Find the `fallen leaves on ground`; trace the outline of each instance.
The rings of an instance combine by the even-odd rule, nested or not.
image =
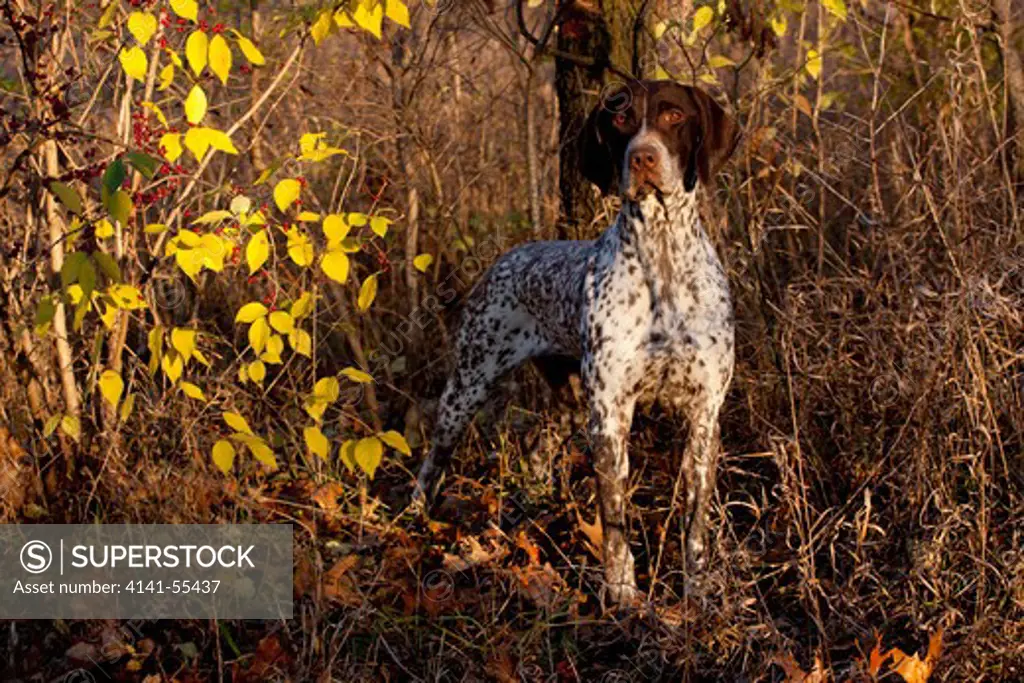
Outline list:
[[[883,664],[888,660],[892,659],[891,670],[898,674],[908,683],[926,683],[931,675],[937,662],[941,655],[944,629],[940,627],[930,638],[927,652],[923,661],[916,653],[909,655],[899,648],[895,647],[883,653],[881,647],[881,637],[876,635],[876,643],[869,656],[868,671],[873,680],[877,680]]]
[[[823,669],[820,656],[816,655],[813,667],[809,673],[802,669],[791,653],[787,652],[775,655],[772,662],[784,670],[786,683],[825,683],[828,679],[827,671]]]

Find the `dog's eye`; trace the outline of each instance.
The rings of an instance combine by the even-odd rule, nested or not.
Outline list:
[[[684,115],[682,111],[678,109],[669,109],[662,114],[663,120],[670,124],[675,124],[680,122],[684,119]]]
[[[627,118],[625,113],[619,113],[614,116],[613,122],[618,126],[623,126],[626,122]]]

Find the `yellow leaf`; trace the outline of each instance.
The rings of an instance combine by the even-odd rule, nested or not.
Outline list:
[[[235,449],[229,441],[223,439],[216,442],[212,450],[212,458],[214,463],[223,473],[228,474],[232,468],[236,453]]]
[[[784,14],[780,14],[771,18],[769,22],[773,31],[778,37],[782,37],[786,34],[788,26],[788,21]]]
[[[203,134],[203,129],[199,127],[192,127],[186,133],[184,139],[185,146],[195,157],[199,162],[204,157],[210,146],[209,138]]]
[[[239,432],[250,435],[254,435],[254,434],[244,417],[237,413],[231,412],[225,412],[222,416],[226,424],[237,432]]]
[[[210,128],[205,127],[197,129],[209,145],[216,150],[235,155],[239,153],[228,135],[224,132]]]
[[[350,472],[354,472],[357,466],[354,456],[355,451],[356,441],[352,440],[345,440],[339,448],[339,457],[342,462]]]
[[[369,219],[367,215],[363,213],[353,212],[347,214],[345,219],[347,223],[354,227],[361,227],[367,224]]]
[[[316,425],[304,428],[304,440],[310,452],[322,458],[327,459],[329,452],[329,442],[327,438]]]
[[[209,41],[205,32],[201,30],[195,30],[189,36],[186,42],[185,54],[189,65],[195,76],[198,77],[207,64],[209,45]]]
[[[403,0],[385,0],[385,14],[390,20],[406,28],[410,28],[410,22],[409,11]]]
[[[251,40],[234,30],[233,32],[238,41],[239,46],[246,59],[252,64],[258,66],[265,64],[265,59],[261,52]]]
[[[404,436],[395,430],[390,430],[379,435],[380,440],[395,450],[407,456],[411,455],[411,450]]]
[[[196,341],[196,331],[187,329],[178,328],[174,328],[171,333],[171,345],[182,357],[186,364],[192,356],[195,349]]]
[[[210,362],[200,350],[196,349],[193,352],[193,357],[199,362],[205,366],[210,368]]]
[[[147,345],[150,352],[150,357],[148,369],[150,375],[154,375],[159,365],[163,350],[163,344],[162,327],[158,325],[149,330],[147,337]]]
[[[376,296],[378,288],[378,276],[375,274],[366,278],[361,285],[357,301],[358,310],[364,311],[368,309],[374,300]]]
[[[262,303],[256,302],[251,302],[246,304],[236,313],[235,323],[251,323],[258,319],[267,315],[268,309]]]
[[[731,66],[735,66],[735,62],[729,57],[722,55],[715,55],[710,58],[708,63],[711,68],[721,68]]]
[[[310,211],[301,211],[297,217],[297,220],[301,222],[317,222],[320,220],[320,216],[318,213]]]
[[[282,363],[281,354],[284,349],[284,343],[281,335],[272,334],[268,340],[264,353],[260,355],[260,359],[266,363],[277,364]]]
[[[301,189],[301,185],[296,179],[284,179],[277,183],[273,192],[275,203],[281,212],[286,211],[288,207],[298,199]]]
[[[97,238],[104,239],[114,236],[114,228],[108,220],[105,219],[101,219],[94,224],[94,233]]]
[[[289,333],[294,328],[294,322],[291,315],[287,312],[279,310],[269,314],[269,325],[275,330],[283,334]]]
[[[351,380],[358,383],[372,383],[374,380],[372,375],[353,367],[345,367],[340,373]]]
[[[844,22],[847,18],[847,8],[843,0],[822,0],[821,4],[831,13]]]
[[[413,259],[413,266],[419,271],[425,273],[434,260],[432,255],[428,253],[421,253]]]
[[[158,27],[157,17],[151,13],[134,11],[130,14],[127,23],[128,30],[141,45],[146,45],[155,33]]]
[[[206,401],[205,393],[196,385],[189,382],[181,382],[180,387],[185,394],[189,397],[197,400]]]
[[[101,393],[105,400],[110,404],[112,408],[116,408],[124,387],[124,383],[120,375],[116,372],[112,370],[106,370],[101,375],[99,381],[99,385]]]
[[[174,253],[176,262],[182,270],[194,281],[197,274],[202,270],[205,257],[201,251],[193,249],[181,249]]]
[[[159,122],[165,127],[169,125],[166,117],[158,105],[150,101],[142,101],[142,106],[148,110],[153,112]]]
[[[360,1],[356,9],[352,14],[352,18],[355,23],[366,31],[374,35],[378,39],[382,39],[382,34],[381,30],[383,21],[384,12],[383,3],[379,2],[375,3],[373,7],[367,7],[368,3]]]
[[[361,439],[356,443],[353,455],[355,461],[371,480],[373,479],[375,472],[381,461],[383,453],[383,446],[381,441],[376,437],[369,437]]]
[[[344,217],[338,214],[329,214],[323,219],[322,228],[325,235],[332,244],[340,243],[348,234],[350,230],[350,226],[344,219]]]
[[[244,441],[252,454],[260,463],[269,469],[276,470],[278,466],[272,450],[267,444],[260,439],[256,438],[251,438]]]
[[[326,401],[320,400],[313,396],[309,396],[304,401],[304,408],[311,417],[318,422],[320,422],[328,404]]]
[[[247,368],[247,372],[250,379],[261,385],[266,375],[266,368],[263,362],[258,360],[249,364]]]
[[[270,336],[270,329],[266,318],[262,317],[251,323],[248,333],[249,342],[256,354],[262,353]]]
[[[806,71],[814,78],[818,79],[822,70],[822,58],[820,54],[817,50],[811,49],[807,51],[807,60],[805,66]]]
[[[693,30],[695,33],[699,31],[710,24],[714,17],[714,10],[711,8],[706,6],[702,6],[694,13],[693,20]]]
[[[145,52],[139,46],[133,46],[129,48],[123,48],[119,54],[119,60],[125,73],[134,79],[140,81],[144,81],[146,77],[148,62]]]
[[[292,304],[290,310],[293,319],[298,320],[304,318],[312,312],[314,305],[314,300],[312,296],[309,292],[304,291]]]
[[[170,0],[170,5],[173,11],[179,16],[190,20],[194,22],[197,20],[198,12],[198,5],[196,0]]]
[[[270,250],[269,241],[266,229],[260,231],[250,239],[246,249],[246,257],[250,274],[255,273],[268,259]]]
[[[166,133],[159,139],[159,147],[162,151],[165,158],[172,163],[176,161],[183,152],[183,148],[181,142],[182,135],[178,133]]]
[[[168,351],[163,357],[161,361],[161,367],[172,384],[176,383],[181,376],[184,368],[184,364],[180,355],[173,351]]]
[[[334,250],[326,252],[321,261],[321,268],[326,275],[336,282],[343,283],[347,281],[349,269],[349,260],[346,254],[340,250]]]
[[[208,104],[206,94],[198,84],[193,86],[185,102],[185,110],[187,121],[195,126],[202,120],[206,113]]]
[[[209,64],[211,69],[217,77],[221,80],[222,84],[226,85],[232,62],[232,56],[229,45],[222,35],[215,33],[209,44]]]
[[[334,402],[340,394],[340,385],[336,377],[332,376],[319,379],[314,386],[313,396],[317,399],[326,401],[328,403]]]
[[[381,238],[385,237],[389,226],[391,222],[388,218],[377,216],[370,220],[370,229]]]
[[[121,284],[117,284],[109,286],[106,293],[113,299],[114,305],[123,310],[134,310],[146,308],[147,304],[140,290],[134,286]]]
[[[338,9],[333,16],[336,25],[340,28],[355,28],[355,25],[347,13],[342,9]]]
[[[316,45],[320,44],[322,40],[328,36],[334,27],[332,21],[332,11],[328,9],[322,11],[318,16],[316,20],[310,28],[310,33],[313,38]]]
[[[185,68],[181,59],[175,51],[170,49],[171,48],[166,48],[166,51],[174,67],[180,69]]]
[[[134,406],[135,394],[129,394],[122,403],[119,413],[120,421],[125,422],[130,416]]]
[[[289,335],[289,342],[295,352],[306,357],[311,357],[311,337],[305,330],[295,327]]]
[[[80,422],[76,416],[66,414],[61,418],[60,423],[61,430],[67,435],[76,441],[78,441],[81,435]]]
[[[293,228],[287,232],[287,246],[289,257],[298,265],[302,267],[308,266],[312,263],[314,255],[314,249],[312,244],[300,228]]]
[[[233,218],[233,214],[229,211],[225,210],[215,210],[207,212],[192,222],[193,225],[203,225],[220,222]]]
[[[159,75],[160,79],[160,83],[158,87],[158,91],[164,91],[173,83],[174,73],[174,65],[168,62],[161,70]]]

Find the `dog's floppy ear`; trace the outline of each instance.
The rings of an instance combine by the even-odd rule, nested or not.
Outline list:
[[[732,154],[740,138],[740,130],[734,119],[708,94],[697,88],[691,88],[691,92],[700,113],[700,130],[696,132],[697,137],[692,148],[696,163],[696,167],[701,183],[706,187],[710,185],[716,174]]]
[[[603,103],[599,102],[590,113],[585,124],[582,132],[578,139],[578,158],[582,174],[599,188],[603,194],[607,194],[612,189],[617,171],[611,148],[607,140],[603,139],[600,128],[600,120],[604,110]]]

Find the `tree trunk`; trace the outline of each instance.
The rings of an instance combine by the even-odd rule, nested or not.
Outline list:
[[[559,239],[580,239],[588,236],[590,227],[601,208],[600,199],[583,174],[577,146],[577,140],[591,108],[595,104],[604,84],[604,75],[609,65],[621,72],[631,73],[636,65],[639,72],[633,75],[642,77],[644,72],[653,70],[653,60],[645,58],[651,45],[649,32],[642,22],[638,29],[637,18],[646,8],[649,0],[562,0],[557,45],[558,53],[575,55],[582,60],[593,62],[593,66],[583,66],[578,61],[564,57],[555,57],[555,83],[558,100],[561,147],[559,153],[559,183],[562,217],[557,226]]]
[[[1024,121],[1024,64],[1019,53],[1014,45],[1014,37],[1016,26],[1012,13],[1012,0],[994,0],[992,7],[998,21],[1003,51],[1004,76],[1010,102],[1011,115],[1007,133],[1008,138],[1016,138]],[[1015,165],[1015,176],[1014,181],[1019,183],[1024,176],[1024,159],[1019,142],[1013,146]]]

